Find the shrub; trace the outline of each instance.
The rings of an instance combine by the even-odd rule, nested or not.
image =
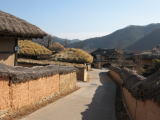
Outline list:
[[[151,62],[153,62],[153,67],[149,69],[144,72],[143,71],[143,76],[147,77],[158,71],[160,68],[160,59],[155,59]]]
[[[52,56],[52,60],[57,61],[67,62],[76,63],[92,63],[93,61],[93,57],[88,53],[80,49],[70,48],[69,48],[65,49],[65,50],[58,53]]]

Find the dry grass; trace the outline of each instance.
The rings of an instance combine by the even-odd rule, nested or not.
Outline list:
[[[32,56],[47,55],[51,55],[52,53],[52,52],[43,46],[40,45],[40,44],[27,40],[20,40],[18,44],[19,44],[20,48],[20,50],[18,54],[21,55]]]
[[[93,57],[88,53],[80,49],[70,48],[69,48],[65,49],[65,50],[58,53],[52,56],[52,60],[57,61],[67,62],[76,63],[92,63],[93,61]]]

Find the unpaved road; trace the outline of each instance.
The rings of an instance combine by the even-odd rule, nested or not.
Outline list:
[[[114,104],[115,100],[116,88],[115,84],[111,81],[107,74],[106,70],[100,70],[94,69],[93,71],[89,72],[89,74],[90,82],[86,83],[79,83],[79,86],[81,86],[81,89],[51,104],[50,104],[23,118],[20,120],[116,120],[115,115],[115,106]]]

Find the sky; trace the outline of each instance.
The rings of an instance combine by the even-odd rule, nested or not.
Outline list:
[[[79,39],[83,40],[88,38],[93,37],[103,36],[111,33],[121,28],[125,27],[129,25],[146,25],[152,23],[160,23],[160,0],[1,0],[0,6],[0,10],[7,12],[26,20],[31,23],[36,25],[48,33],[52,35],[57,36],[62,38],[75,39]]]

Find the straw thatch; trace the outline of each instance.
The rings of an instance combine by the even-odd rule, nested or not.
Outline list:
[[[29,38],[40,38],[47,35],[46,34],[46,33],[39,28],[34,25],[31,24],[27,22],[26,21],[9,14],[2,11],[0,11],[0,36],[8,37]]]
[[[20,47],[20,51],[18,53],[19,55],[28,56],[36,56],[47,55],[51,55],[52,53],[50,50],[41,45],[30,40],[20,40],[18,43]]]
[[[61,44],[57,42],[55,42],[53,43],[49,46],[50,51],[51,50],[57,52],[65,50],[64,46]]]
[[[65,50],[53,55],[52,58],[52,60],[57,61],[67,62],[76,63],[91,63],[93,62],[93,58],[90,54],[83,50],[74,48],[66,48]]]
[[[7,78],[11,81],[9,82],[15,83],[19,83],[24,82],[30,80],[34,80],[38,79],[42,77],[46,77],[51,76],[57,74],[65,74],[73,72],[75,72],[77,69],[73,67],[65,66],[52,65],[46,66],[38,66],[31,68],[23,67],[7,66],[9,65],[0,64],[0,77],[3,78]]]

